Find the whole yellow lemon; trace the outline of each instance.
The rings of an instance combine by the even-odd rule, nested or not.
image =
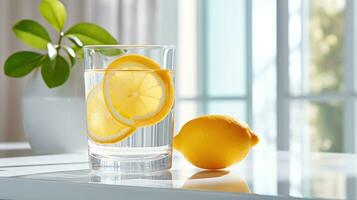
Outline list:
[[[186,123],[175,137],[173,142],[174,148],[182,153],[186,159],[199,168],[208,169],[223,169],[244,159],[247,155],[250,149],[259,142],[259,138],[252,132],[248,126],[238,121],[231,117],[222,115],[206,115],[192,120]]]

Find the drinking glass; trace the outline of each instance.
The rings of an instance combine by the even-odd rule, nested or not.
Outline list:
[[[142,173],[166,170],[171,168],[172,158],[172,142],[174,126],[174,93],[174,63],[175,51],[173,46],[147,45],[90,45],[84,47],[85,69],[85,85],[86,97],[89,164],[92,170],[127,173]]]

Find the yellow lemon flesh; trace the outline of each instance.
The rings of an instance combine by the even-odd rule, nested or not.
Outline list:
[[[174,148],[182,153],[186,159],[199,168],[210,169],[223,169],[244,159],[251,148],[259,142],[259,138],[251,131],[247,125],[241,123],[230,117],[221,115],[207,115],[192,120],[186,123],[175,137],[174,140]]]
[[[248,184],[242,179],[237,175],[233,174],[230,173],[226,171],[222,171],[218,170],[219,171],[202,171],[197,173],[192,176],[184,183],[183,187],[184,189],[203,190],[231,192],[249,193],[250,191]]]
[[[160,69],[159,64],[147,57],[134,54],[129,54],[118,58],[109,65],[105,73],[103,85],[104,97],[110,112],[115,119],[124,124],[129,126],[136,127],[151,125],[159,122],[165,118],[169,113],[174,102],[174,92],[173,81],[169,70]]]
[[[98,84],[91,90],[87,97],[87,123],[89,135],[92,140],[98,143],[115,143],[123,139],[132,134],[135,130],[135,128],[129,127],[124,125],[120,123],[112,117],[107,108],[104,99],[102,89],[102,84]]]

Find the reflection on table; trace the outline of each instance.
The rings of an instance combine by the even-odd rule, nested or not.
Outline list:
[[[196,168],[183,159],[180,154],[175,153],[172,170],[148,174],[113,174],[93,172],[89,170],[85,160],[82,164],[62,163],[52,164],[48,162],[40,165],[22,166],[20,162],[15,168],[6,165],[7,160],[4,158],[0,158],[0,172],[6,174],[8,170],[29,171],[28,175],[13,177],[15,178],[26,179],[47,180],[96,184],[124,185],[163,188],[168,188],[211,191],[215,191],[235,193],[245,193],[274,196],[278,195],[287,197],[341,199],[357,199],[357,155],[353,154],[340,154],[312,153],[308,155],[296,153],[270,151],[257,149],[245,161],[229,168],[217,171],[206,171]]]

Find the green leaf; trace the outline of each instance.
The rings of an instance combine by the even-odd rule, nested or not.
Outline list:
[[[82,47],[83,45],[83,43],[76,37],[72,35],[67,36],[65,37],[68,38],[72,43],[78,47]]]
[[[121,49],[113,49],[107,48],[109,49],[101,49],[97,51],[104,55],[109,56],[116,56],[121,54],[124,53]]]
[[[69,76],[70,72],[70,67],[66,60],[62,56],[58,56],[53,60],[51,60],[47,55],[44,61],[43,60],[41,71],[42,77],[48,87],[51,88],[57,87],[65,83]]]
[[[83,48],[75,46],[73,46],[72,49],[73,49],[75,53],[77,58],[83,59],[84,57],[84,55]]]
[[[66,21],[67,15],[66,10],[63,4],[58,0],[42,0],[42,1],[39,6],[39,10],[42,15],[53,28],[59,32],[61,32],[62,31]]]
[[[34,69],[40,65],[43,60],[44,57],[45,56],[35,52],[25,51],[21,51],[23,52],[18,52],[11,55],[5,62],[4,68],[4,72],[7,76],[14,77],[20,77],[24,76],[28,74]]]
[[[35,21],[31,20],[22,20],[18,22],[13,26],[13,30],[18,39],[25,43],[26,44],[34,48],[42,49],[46,49],[47,45],[47,43],[51,42],[51,38],[46,30],[42,25]]]
[[[63,47],[65,50],[68,56],[72,67],[75,65],[76,61],[76,55],[73,49],[69,47],[65,47],[67,46]]]
[[[78,38],[83,44],[84,45],[103,45],[118,44],[117,40],[107,31],[101,27],[95,24],[89,23],[80,23],[71,27],[65,34],[67,36],[74,36]]]

